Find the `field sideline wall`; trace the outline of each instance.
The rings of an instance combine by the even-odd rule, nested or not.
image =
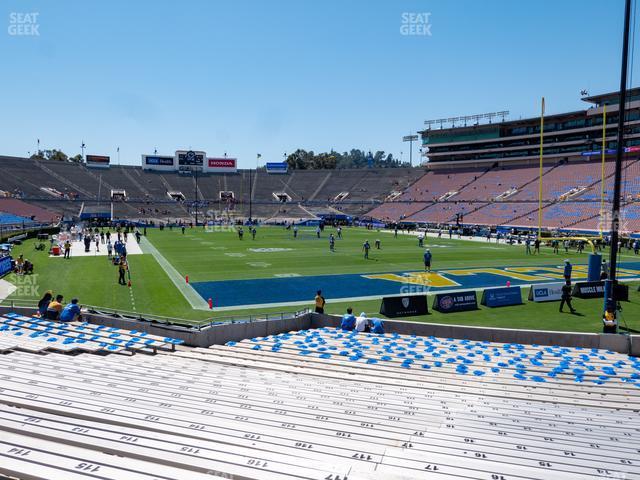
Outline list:
[[[385,328],[388,333],[462,339],[503,343],[512,343],[604,349],[640,357],[640,335],[626,335],[541,331],[465,326],[392,320],[385,320]],[[339,326],[341,317],[308,313],[295,318],[263,320],[241,323],[231,323],[208,326],[197,329],[137,320],[138,319],[92,314],[86,315],[86,319],[92,323],[119,328],[140,330],[155,335],[168,336],[184,340],[186,345],[196,347],[206,347],[256,337],[263,337],[293,331],[314,328]],[[0,315],[13,311],[27,315],[33,314],[33,309],[0,307]]]

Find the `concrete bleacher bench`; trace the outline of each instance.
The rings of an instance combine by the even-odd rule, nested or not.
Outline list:
[[[357,334],[328,328],[250,339],[228,345],[171,352],[159,350],[157,355],[36,355],[21,350],[0,355],[0,431],[0,474],[29,477],[40,464],[45,478],[84,478],[90,475],[106,478],[199,478],[208,473],[222,478],[344,480],[455,478],[498,480],[533,479],[639,478],[640,397],[638,393],[640,362],[622,355],[600,350],[495,343],[396,335]]]

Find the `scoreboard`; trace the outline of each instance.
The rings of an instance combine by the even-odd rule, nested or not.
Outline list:
[[[176,151],[175,154],[176,163],[178,167],[178,171],[192,171],[196,170],[201,172],[205,163],[206,157],[206,152],[189,150],[187,151]]]

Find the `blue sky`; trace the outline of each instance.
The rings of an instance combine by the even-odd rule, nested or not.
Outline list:
[[[3,28],[0,38],[2,119],[0,125],[0,155],[24,155],[35,150],[37,137],[45,148],[58,148],[75,155],[83,139],[89,153],[111,155],[114,162],[119,145],[123,164],[139,164],[141,153],[172,153],[178,148],[204,149],[210,156],[237,156],[241,167],[254,167],[258,151],[263,161],[281,161],[284,153],[299,147],[314,150],[381,149],[408,160],[408,145],[402,145],[401,137],[422,128],[424,120],[510,109],[512,118],[538,115],[540,97],[545,95],[548,113],[582,108],[578,93],[583,88],[594,94],[618,89],[623,0],[538,0],[534,2],[511,0],[442,0],[434,1],[298,0],[66,1],[5,0],[0,5]],[[38,36],[15,36],[8,33],[13,13],[37,12]],[[429,13],[430,35],[401,35],[402,13]]]

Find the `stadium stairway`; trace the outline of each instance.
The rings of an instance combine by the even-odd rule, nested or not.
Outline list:
[[[504,480],[533,479],[640,478],[637,440],[640,435],[637,360],[606,351],[481,342],[414,336],[357,334],[327,328],[252,339],[206,349],[185,349],[153,355],[38,355],[16,351],[0,356],[0,474],[31,478],[206,478],[229,478],[251,480],[405,480],[431,478]]]
[[[97,194],[94,194],[82,188],[76,183],[72,182],[69,178],[62,175],[47,166],[45,162],[39,161],[34,159],[35,165],[41,169],[46,175],[54,178],[61,182],[68,187],[72,188],[73,190],[82,194],[87,198],[91,199],[96,198],[97,200]]]

